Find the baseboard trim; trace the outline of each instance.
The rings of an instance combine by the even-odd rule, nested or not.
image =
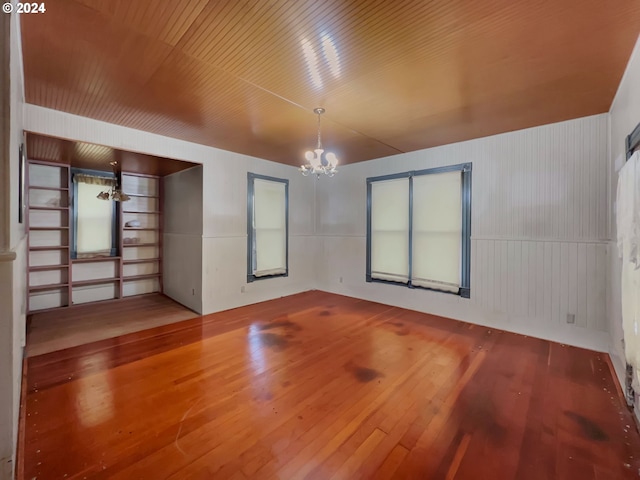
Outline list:
[[[480,317],[470,318],[463,314],[455,315],[449,312],[445,313],[437,311],[419,310],[411,306],[403,305],[399,302],[395,303],[384,301],[374,296],[362,295],[330,289],[321,288],[317,290],[387,305],[437,316],[475,325],[541,339],[552,342],[609,354],[609,336],[607,332],[588,330],[581,327],[568,327],[558,324],[553,336],[546,333],[541,328],[537,328],[535,324],[531,327],[532,322],[514,321],[506,322],[486,320]],[[517,316],[511,319],[518,320]]]
[[[616,392],[622,404],[626,405],[631,412],[631,416],[633,417],[636,430],[640,433],[640,409],[632,407],[627,405],[627,401],[623,388],[624,382],[624,377],[620,377],[616,368],[611,354],[607,354],[607,362],[616,387]]]

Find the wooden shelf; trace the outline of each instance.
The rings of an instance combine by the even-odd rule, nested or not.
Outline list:
[[[154,274],[148,274],[132,276],[126,276],[121,279],[124,281],[131,281],[148,279],[160,277],[161,275],[160,273],[156,273]]]
[[[146,174],[131,172],[122,172],[123,177],[124,176],[136,177],[149,178],[155,178],[153,179],[161,178],[157,175]]]
[[[127,210],[123,210],[122,213],[125,214],[158,214],[161,212],[159,211],[141,211]]]
[[[27,207],[31,210],[36,210],[57,211],[65,211],[69,210],[69,206],[65,207],[60,206],[56,207],[52,206],[31,206]]]
[[[61,269],[67,268],[70,266],[66,264],[61,264],[59,265],[47,265],[35,266],[29,267],[29,271],[32,272],[45,271]]]
[[[30,248],[29,246],[29,251],[41,251],[60,250],[64,250],[69,248],[69,246],[31,246]]]
[[[155,246],[159,246],[159,243],[132,243],[128,244],[124,244],[121,246],[126,247],[144,247]]]
[[[28,163],[55,167],[69,169],[71,165],[67,164],[58,162],[47,161],[35,159],[30,159],[29,158]]]
[[[39,226],[37,227],[30,227],[29,230],[32,231],[44,231],[63,230],[67,230],[70,228],[67,226]]]
[[[125,260],[123,262],[124,266],[125,265],[148,263],[159,262],[161,258],[148,258],[146,259]]]
[[[109,278],[94,279],[78,281],[72,281],[72,287],[82,286],[86,286],[102,284],[119,282],[121,278],[117,277]]]
[[[69,189],[70,188],[62,187],[56,187],[36,186],[29,186],[29,189],[41,190],[54,191],[68,191]]]
[[[130,231],[158,231],[161,229],[157,227],[123,227],[123,230]]]
[[[152,198],[156,199],[160,197],[157,195],[155,195],[137,194],[131,193],[127,193],[128,196],[132,197],[151,198]]]
[[[69,284],[67,283],[63,283],[65,284],[51,284],[34,286],[30,286],[29,288],[29,292],[42,291],[59,289],[64,288],[68,288]]]
[[[72,259],[71,262],[74,263],[91,263],[95,262],[114,261],[120,260],[121,257],[117,256],[112,256],[110,257],[106,257],[84,258],[80,258]]]

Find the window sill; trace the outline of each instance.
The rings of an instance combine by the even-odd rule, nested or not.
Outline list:
[[[281,274],[269,275],[261,276],[257,276],[249,274],[247,276],[247,283],[253,283],[251,282],[267,279],[269,279],[281,277],[288,277],[288,272]]]
[[[457,293],[448,291],[412,285],[410,282],[408,283],[397,282],[386,280],[372,278],[368,275],[365,282],[370,283],[379,283],[392,285],[402,287],[408,288],[414,290],[432,291],[433,292],[457,296],[468,299],[470,298],[470,288],[460,288]]]

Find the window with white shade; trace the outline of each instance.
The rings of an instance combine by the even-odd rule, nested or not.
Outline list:
[[[90,174],[79,171],[74,171],[73,178],[73,209],[74,223],[72,253],[72,258],[82,258],[98,256],[116,256],[116,215],[115,202],[97,198],[98,194],[110,188],[114,180],[112,176],[104,175],[100,172]]]
[[[248,231],[248,262],[247,281],[251,282],[255,280],[288,275],[288,180],[281,179],[248,173],[248,202],[247,209]]]
[[[367,280],[406,285],[411,288],[423,288],[447,292],[469,297],[470,291],[471,164],[462,164],[367,179],[368,210],[367,214]]]
[[[402,178],[375,182],[371,186],[371,277],[377,279],[407,283],[409,278],[409,183],[407,178]]]

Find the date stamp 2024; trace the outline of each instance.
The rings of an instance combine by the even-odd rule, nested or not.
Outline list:
[[[13,3],[9,2],[5,2],[2,7],[3,12],[9,14],[13,12],[20,14],[31,14],[46,13],[46,7],[44,2],[39,3],[35,2],[29,3],[25,3],[19,2],[14,5]]]

